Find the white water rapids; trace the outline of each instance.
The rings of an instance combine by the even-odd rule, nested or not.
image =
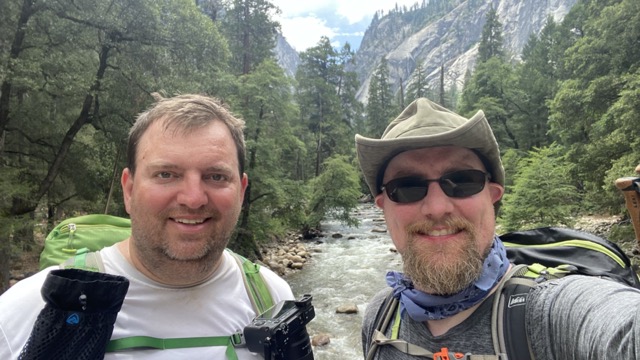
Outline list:
[[[370,298],[378,291],[386,286],[384,278],[387,270],[401,270],[400,255],[391,251],[393,245],[387,233],[379,233],[371,230],[386,228],[380,211],[372,203],[359,205],[355,215],[360,221],[360,227],[348,227],[334,220],[329,220],[322,223],[322,230],[325,237],[305,243],[307,250],[313,254],[311,259],[300,272],[289,275],[286,279],[291,285],[295,295],[299,298],[303,294],[312,294],[316,317],[306,326],[311,337],[322,333],[330,335],[330,344],[323,346],[314,347],[314,360],[358,360],[363,359],[360,330],[364,312]],[[340,305],[357,304],[358,314],[337,314],[336,310]],[[334,233],[342,234],[342,238],[331,238]]]

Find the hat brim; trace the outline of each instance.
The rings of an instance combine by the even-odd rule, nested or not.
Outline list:
[[[492,168],[487,170],[491,173],[492,181],[504,185],[504,172],[502,168],[498,146],[492,131],[482,111],[478,111],[474,116],[462,125],[451,130],[431,135],[411,136],[392,139],[379,139],[369,138],[356,134],[355,138],[356,148],[360,166],[367,184],[373,196],[379,195],[384,171],[389,161],[398,154],[410,150],[430,147],[449,146],[457,146],[475,150],[484,156]]]

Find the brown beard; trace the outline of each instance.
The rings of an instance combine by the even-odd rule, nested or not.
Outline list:
[[[430,294],[439,295],[451,295],[460,292],[478,279],[482,273],[485,254],[481,254],[477,248],[476,232],[474,226],[462,218],[449,218],[445,221],[437,223],[463,232],[465,236],[462,240],[448,243],[434,244],[425,243],[418,239],[416,235],[426,233],[431,230],[436,223],[430,220],[409,225],[406,230],[408,242],[402,254],[405,274],[413,281],[415,287]]]
[[[160,279],[181,279],[180,281],[188,282],[203,276],[209,276],[217,265],[233,231],[233,227],[217,228],[212,234],[202,234],[208,239],[203,247],[193,252],[186,254],[174,248],[163,232],[163,227],[159,225],[156,219],[166,219],[174,216],[168,211],[164,211],[155,218],[148,217],[141,220],[139,216],[132,220],[132,232],[133,244],[136,248],[141,261],[147,269]],[[220,217],[218,212],[212,210],[207,213],[201,215],[211,217],[210,221],[219,221]],[[185,210],[183,214],[189,212]]]

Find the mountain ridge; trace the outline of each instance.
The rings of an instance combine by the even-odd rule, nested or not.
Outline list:
[[[382,57],[387,58],[392,90],[395,94],[401,85],[405,88],[410,84],[412,75],[419,63],[427,75],[427,81],[431,89],[436,89],[440,80],[440,70],[442,66],[445,70],[444,83],[447,90],[455,86],[459,91],[463,87],[465,74],[474,68],[482,31],[488,11],[493,8],[503,26],[503,42],[505,51],[513,61],[519,61],[522,50],[532,34],[540,34],[549,16],[559,23],[578,0],[492,0],[488,1],[476,0],[454,0],[450,1],[434,1],[432,5],[425,5],[405,11],[393,11],[381,16],[376,14],[365,32],[359,47],[355,53],[355,64],[348,69],[355,72],[361,85],[357,93],[357,99],[366,104],[370,80]],[[277,50],[278,61],[288,75],[294,75],[299,61],[299,56],[289,44],[279,35]]]

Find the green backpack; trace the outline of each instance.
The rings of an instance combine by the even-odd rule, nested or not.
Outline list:
[[[525,326],[525,308],[528,292],[540,282],[575,274],[603,277],[640,289],[640,281],[627,256],[616,244],[592,234],[565,228],[545,227],[531,230],[508,233],[500,236],[507,250],[507,256],[515,265],[504,277],[496,291],[493,302],[492,319],[492,333],[494,352],[499,355],[486,355],[454,353],[446,348],[434,352],[398,339],[401,318],[399,301],[390,294],[384,302],[376,320],[372,343],[366,360],[373,359],[379,346],[392,346],[401,351],[414,356],[435,359],[481,359],[485,360],[532,359]],[[384,335],[391,324],[391,338]]]
[[[44,248],[40,256],[40,270],[50,266],[56,266],[68,259],[76,255],[80,249],[87,249],[90,251],[97,251],[105,247],[112,245],[129,237],[131,232],[131,223],[129,219],[109,215],[99,214],[90,214],[66,219],[58,224],[47,236],[44,243]]]
[[[100,272],[104,272],[104,266],[100,255],[97,251],[105,247],[110,246],[129,237],[131,233],[131,223],[129,219],[108,215],[92,214],[67,219],[58,224],[48,235],[45,240],[45,246],[40,258],[40,269],[58,265],[62,268],[72,268]],[[244,345],[243,333],[240,331],[229,336],[163,339],[145,336],[136,336],[119,339],[111,340],[107,347],[107,353],[126,349],[145,348],[165,349],[195,347],[216,346],[223,346],[227,348],[226,355],[229,360],[237,360],[235,347]],[[241,269],[246,291],[256,313],[260,315],[275,305],[265,281],[260,273],[260,266],[245,258],[227,249],[234,258]]]

